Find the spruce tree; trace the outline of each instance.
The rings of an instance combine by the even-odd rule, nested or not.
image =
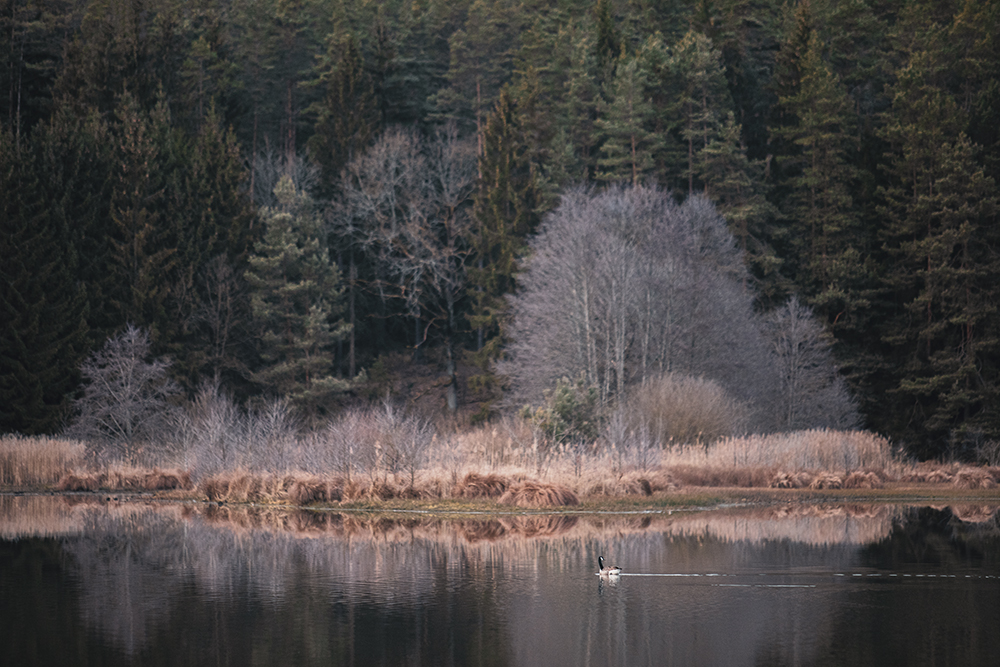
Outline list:
[[[647,93],[647,77],[638,59],[633,57],[619,63],[596,124],[603,141],[601,148],[602,157],[597,160],[598,168],[597,177],[602,180],[628,182],[635,185],[642,181],[644,176],[652,171],[655,165],[654,155],[661,143],[660,136],[651,129],[654,110]]]
[[[706,195],[715,203],[718,210],[728,222],[730,230],[742,251],[752,276],[756,279],[758,299],[766,304],[778,303],[789,290],[787,282],[781,275],[782,262],[770,245],[776,211],[763,194],[763,164],[749,161],[740,134],[740,127],[730,112],[718,136],[703,149],[698,178],[704,183]]]
[[[37,156],[34,145],[17,148],[10,132],[0,131],[0,190],[6,194],[0,198],[0,310],[0,321],[4,322],[0,336],[0,430],[32,434],[56,432],[66,414],[67,398],[78,381],[77,364],[87,348],[86,303],[85,294],[75,274],[77,264],[68,229],[52,211],[41,176],[45,165]]]
[[[553,147],[550,170],[553,182],[563,185],[588,181],[595,176],[598,138],[596,121],[601,100],[597,61],[590,36],[585,34],[571,40],[563,92],[558,95],[556,122],[553,132]]]
[[[699,32],[689,31],[673,50],[666,75],[670,88],[676,92],[673,102],[664,110],[668,126],[684,146],[684,154],[679,164],[667,165],[669,179],[690,196],[703,188],[696,179],[700,167],[700,151],[719,135],[723,117],[732,108],[719,51],[714,48],[710,39]],[[683,176],[683,180],[677,179],[678,174]]]
[[[327,53],[317,68],[317,80],[312,84],[323,90],[323,99],[311,105],[309,111],[317,115],[314,131],[308,142],[310,157],[321,166],[321,192],[326,197],[333,195],[341,171],[350,160],[365,149],[377,132],[380,123],[379,112],[371,78],[367,73],[359,42],[355,36],[332,34],[328,39]]]
[[[246,276],[250,286],[253,316],[259,331],[260,354],[264,364],[253,375],[253,380],[268,392],[287,397],[311,419],[321,416],[329,407],[333,397],[347,388],[347,383],[332,376],[333,359],[332,345],[346,334],[347,327],[340,318],[343,307],[339,271],[331,262],[321,234],[321,222],[308,195],[295,190],[290,178],[284,176],[274,191],[280,207],[263,211],[264,236],[255,246]]]
[[[843,291],[832,279],[832,265],[859,242],[863,242],[851,195],[855,181],[855,171],[849,160],[856,146],[852,103],[836,76],[823,61],[821,43],[814,32],[799,64],[798,86],[794,93],[778,99],[788,119],[788,125],[772,129],[773,134],[783,141],[789,152],[779,157],[786,179],[783,190],[787,193],[782,208],[791,225],[788,240],[798,264],[791,267],[797,284],[827,316],[830,308],[839,306],[833,293]]]
[[[174,250],[171,266],[163,276],[169,286],[165,307],[169,316],[163,326],[166,345],[173,358],[171,372],[191,390],[206,376],[218,378],[223,370],[232,370],[240,366],[234,350],[218,339],[219,334],[209,323],[214,319],[212,290],[219,288],[212,277],[222,271],[234,281],[244,268],[256,235],[254,229],[255,216],[244,188],[244,164],[233,133],[224,131],[214,105],[210,105],[200,129],[194,137],[188,138],[175,133],[171,144],[174,154],[167,165],[164,221],[168,223],[166,246]]]
[[[888,416],[892,429],[904,436],[917,454],[942,455],[950,439],[962,438],[976,428],[995,438],[999,432],[996,365],[998,320],[996,304],[1000,298],[1000,262],[996,260],[998,191],[996,184],[975,161],[975,148],[963,132],[964,118],[954,98],[937,84],[943,66],[938,54],[920,50],[912,54],[893,91],[893,113],[882,134],[891,147],[887,171],[891,181],[881,192],[885,202],[881,210],[888,222],[883,238],[890,262],[884,282],[898,308],[885,322],[882,338],[895,368],[894,408]]]
[[[118,289],[108,296],[118,314],[120,324],[127,323],[149,328],[155,345],[161,341],[164,328],[168,327],[166,305],[169,287],[164,279],[174,266],[176,247],[171,241],[164,215],[165,167],[169,154],[166,150],[171,134],[166,106],[160,103],[152,113],[144,111],[134,96],[127,92],[120,97],[112,130],[116,150],[114,156],[117,166],[113,179],[111,202],[112,236],[112,254],[110,268],[117,280]]]
[[[518,115],[508,92],[504,90],[487,120],[483,153],[479,160],[480,178],[474,198],[474,212],[476,231],[472,238],[473,251],[469,270],[470,294],[473,304],[468,320],[477,332],[477,346],[483,363],[500,355],[503,339],[503,325],[507,307],[505,296],[514,291],[519,258],[524,252],[526,239],[539,223],[538,208],[542,194],[535,179],[535,173],[526,157],[527,148],[520,129]]]

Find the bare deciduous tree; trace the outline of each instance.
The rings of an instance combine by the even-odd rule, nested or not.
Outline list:
[[[781,382],[780,407],[781,427],[790,430],[819,427],[827,427],[848,429],[858,427],[859,421],[856,402],[851,396],[843,378],[838,374],[831,349],[830,337],[808,307],[802,304],[793,296],[784,306],[770,315],[769,327],[777,371]]]
[[[561,376],[575,377],[584,372],[587,382],[598,389],[601,402],[607,404],[632,384],[642,384],[669,371],[714,379],[741,401],[757,407],[759,426],[764,428],[776,381],[767,359],[769,351],[760,323],[753,311],[752,295],[743,288],[745,272],[740,254],[721,217],[708,201],[696,196],[677,206],[667,192],[652,187],[612,188],[598,195],[581,189],[564,195],[559,207],[547,217],[538,236],[532,242],[520,293],[512,299],[511,344],[499,370],[512,380],[518,398],[534,401]]]
[[[69,428],[69,434],[90,442],[89,453],[95,460],[119,459],[134,463],[145,460],[161,439],[171,408],[170,402],[179,392],[179,388],[167,375],[169,360],[162,358],[150,359],[150,338],[146,330],[129,325],[123,332],[107,340],[103,347],[89,356],[80,367],[85,383],[82,396],[74,402],[76,416]]]
[[[344,206],[335,213],[335,227],[341,235],[356,239],[356,244],[372,255],[387,279],[378,283],[384,295],[403,299],[415,325],[414,344],[416,358],[430,326],[437,323],[445,344],[449,378],[448,404],[451,410],[457,409],[454,339],[457,332],[456,307],[466,285],[465,260],[472,223],[467,208],[475,181],[475,146],[468,140],[460,138],[454,126],[448,125],[438,130],[432,139],[425,141],[415,131],[398,128],[389,130],[363,155],[349,162],[344,174]]]

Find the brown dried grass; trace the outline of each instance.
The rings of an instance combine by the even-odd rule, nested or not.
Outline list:
[[[843,480],[843,488],[848,489],[879,489],[884,487],[886,481],[875,471],[853,471]]]
[[[668,468],[672,476],[680,484],[686,486],[719,487],[770,487],[777,471],[769,467],[743,467],[712,465],[699,466],[691,465],[676,465]]]
[[[0,436],[0,485],[19,487],[56,484],[62,477],[81,464],[86,447],[80,441],[42,436],[23,436],[12,434]]]
[[[798,489],[807,487],[813,482],[813,475],[805,471],[794,472],[781,471],[775,474],[768,486],[772,488]]]
[[[504,504],[527,508],[562,506],[574,506],[579,504],[579,499],[573,491],[566,487],[559,484],[531,481],[522,481],[511,486],[498,500],[499,504]]]
[[[501,496],[510,488],[512,481],[507,477],[495,473],[483,474],[470,472],[454,485],[451,495],[456,498],[465,498],[469,499],[480,498],[497,498]]]
[[[968,489],[991,489],[997,487],[997,482],[990,473],[990,471],[984,468],[973,468],[969,467],[960,469],[954,477],[954,485],[959,488]]]
[[[343,485],[339,479],[310,476],[295,479],[291,484],[287,493],[288,499],[291,503],[299,505],[306,505],[319,502],[340,502],[343,498]]]
[[[633,473],[618,478],[602,479],[588,486],[584,496],[593,496],[618,497],[625,496],[651,496],[654,491],[653,483],[649,476]],[[676,488],[675,484],[670,488]]]
[[[256,474],[245,471],[237,471],[230,473],[222,473],[204,478],[198,486],[198,492],[214,502],[274,502],[287,499],[289,490],[296,479],[290,475]]]
[[[841,475],[831,473],[822,473],[815,476],[809,486],[810,489],[842,489],[844,486],[844,481]]]
[[[88,491],[127,491],[131,492],[173,490],[193,490],[193,486],[189,472],[178,470],[161,470],[157,468],[151,470],[131,468],[114,468],[109,470],[97,472],[74,471],[64,474],[56,485],[56,490],[73,492]]]

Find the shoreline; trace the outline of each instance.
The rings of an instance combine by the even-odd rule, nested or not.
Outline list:
[[[784,489],[725,487],[693,487],[646,496],[630,495],[582,498],[577,506],[545,506],[529,508],[502,504],[486,498],[464,499],[458,498],[359,500],[299,504],[277,501],[253,501],[209,500],[205,495],[188,490],[146,491],[123,490],[63,491],[42,486],[0,488],[0,497],[46,496],[72,498],[108,503],[141,502],[187,503],[223,507],[238,507],[299,512],[338,512],[368,514],[409,514],[458,518],[474,516],[573,515],[650,515],[707,511],[736,507],[761,507],[791,505],[855,504],[892,505],[980,504],[1000,506],[1000,488],[984,489],[965,489],[946,484],[901,484],[888,484],[880,489]]]

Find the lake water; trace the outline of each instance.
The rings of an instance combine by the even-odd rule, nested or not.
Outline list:
[[[995,507],[934,507],[813,505],[628,515],[513,515],[455,519],[223,507],[207,504],[104,500],[96,497],[0,496],[0,665],[1000,665],[1000,515]],[[622,577],[606,580],[596,575],[598,555],[625,568]]]

